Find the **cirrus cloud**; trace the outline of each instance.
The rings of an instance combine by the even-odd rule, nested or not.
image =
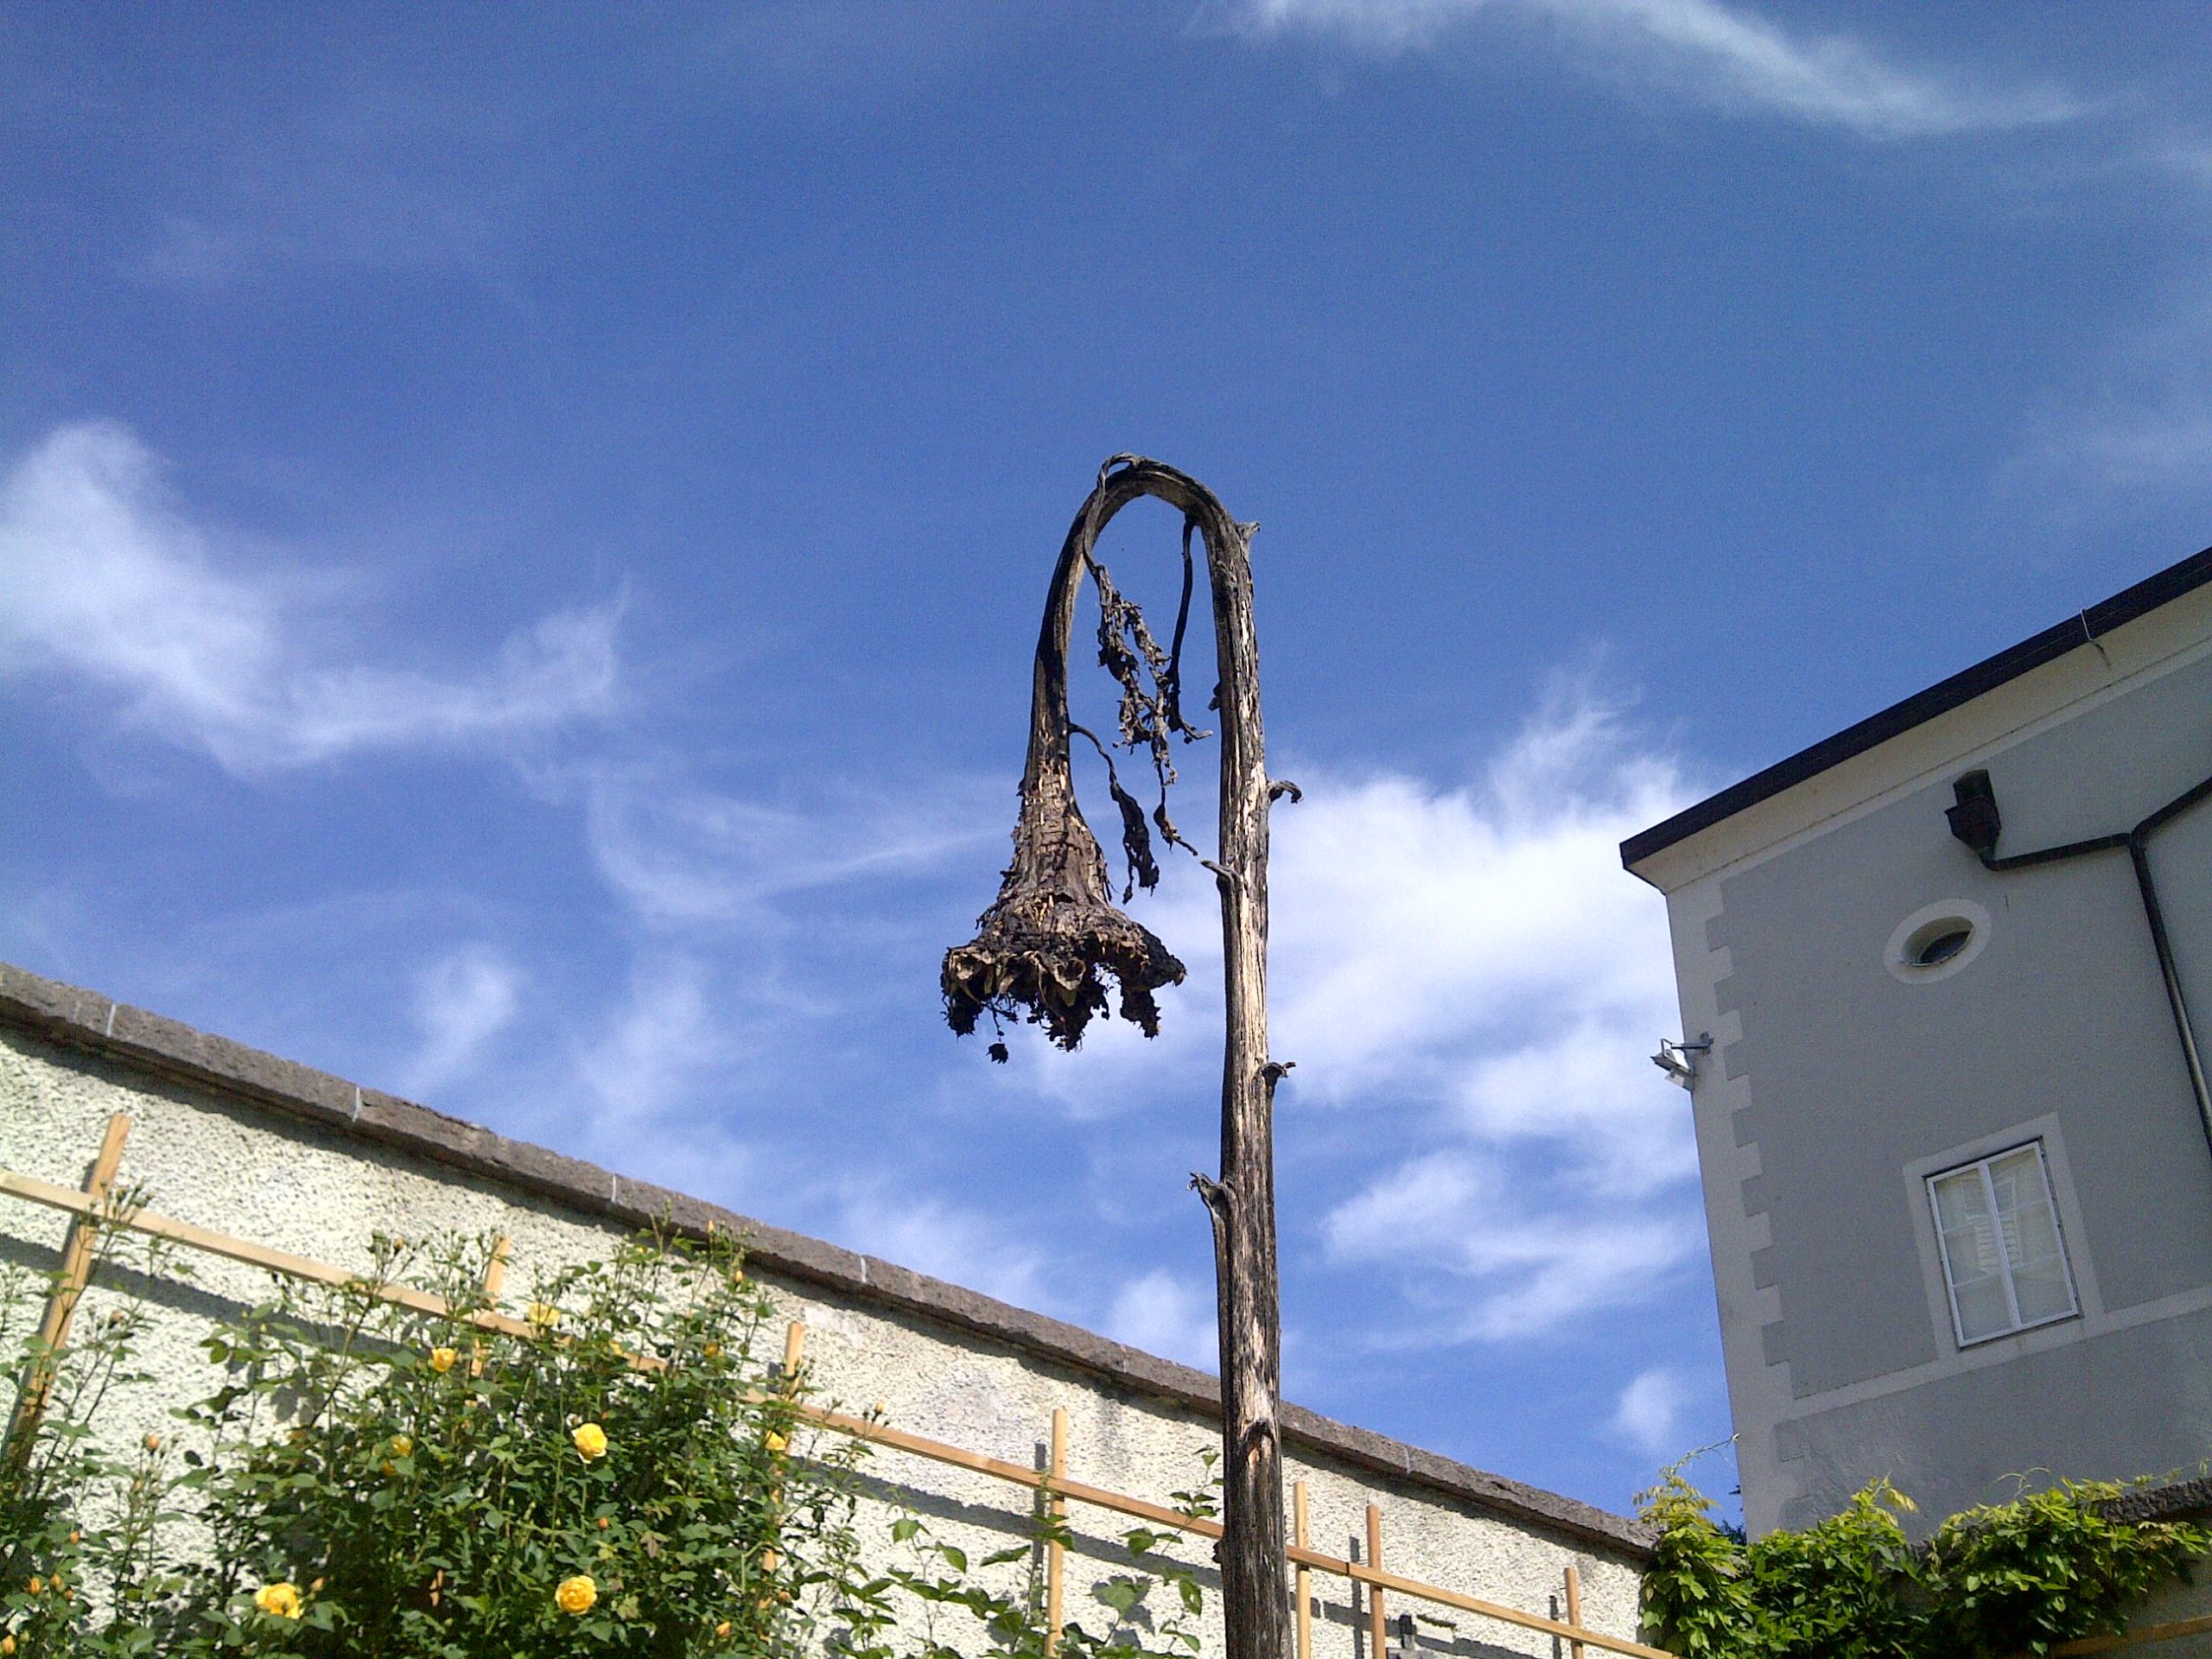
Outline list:
[[[1730,111],[1773,115],[1880,141],[2050,124],[2075,118],[2086,111],[2083,103],[2055,86],[1988,86],[1964,75],[1908,67],[1847,34],[1796,34],[1747,10],[1712,0],[1212,0],[1198,14],[1198,26],[1262,37],[1299,35],[1339,40],[1369,51],[1395,52],[1436,47],[1480,14],[1517,15],[1552,25],[1567,54],[1583,67],[1657,87],[1688,101]]]
[[[86,422],[60,427],[13,463],[0,486],[0,671],[49,676],[89,688],[113,702],[126,725],[206,754],[238,774],[313,764],[360,752],[490,745],[612,711],[618,681],[617,604],[552,613],[508,640],[490,668],[456,677],[341,661],[332,664],[316,634],[334,630],[328,601],[296,571],[257,569],[170,499],[157,457],[124,426]]]

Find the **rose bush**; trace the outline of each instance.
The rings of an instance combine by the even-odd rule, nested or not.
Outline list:
[[[476,1325],[489,1240],[376,1241],[371,1279],[338,1290],[280,1281],[270,1302],[212,1333],[206,1346],[226,1380],[212,1396],[177,1410],[189,1433],[146,1438],[123,1459],[99,1452],[91,1419],[113,1388],[151,1385],[133,1361],[144,1318],[126,1306],[62,1354],[52,1409],[0,1474],[0,1659],[62,1655],[267,1656],[270,1659],[521,1659],[588,1654],[943,1659],[980,1645],[1041,1659],[1046,1648],[1033,1540],[970,1565],[876,1487],[867,1497],[894,1506],[864,1552],[859,1440],[808,1429],[798,1410],[807,1383],[781,1373],[782,1319],[728,1243],[643,1236],[536,1286],[523,1336]],[[1065,1658],[1194,1651],[1201,1599],[1193,1573],[1144,1530],[1127,1535],[1130,1567],[1096,1588],[1090,1625],[1071,1621],[1057,1648]],[[35,1363],[38,1298],[21,1280],[0,1303],[0,1329]],[[378,1293],[403,1281],[444,1298],[450,1313],[426,1316]],[[984,1572],[1023,1578],[1012,1591],[985,1587]],[[1181,1497],[1195,1515],[1211,1503],[1204,1487]]]

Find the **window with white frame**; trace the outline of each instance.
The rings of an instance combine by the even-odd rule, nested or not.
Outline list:
[[[2078,1310],[2040,1140],[1929,1177],[1927,1183],[1958,1339],[1962,1346],[2069,1317]]]

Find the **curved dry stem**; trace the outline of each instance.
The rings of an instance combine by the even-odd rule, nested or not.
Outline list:
[[[1076,1048],[1091,1017],[1107,1010],[1109,977],[1119,988],[1119,1012],[1150,1036],[1158,1034],[1160,1013],[1154,992],[1185,977],[1184,966],[1154,934],[1115,906],[1104,852],[1079,809],[1072,779],[1067,664],[1078,593],[1086,570],[1101,576],[1094,556],[1098,537],[1116,513],[1141,496],[1154,496],[1179,510],[1211,549],[1240,543],[1243,532],[1205,487],[1175,468],[1124,454],[1109,460],[1069,531],[1052,576],[1036,653],[1030,734],[1012,859],[995,902],[980,917],[976,938],[946,953],[941,978],[947,1020],[956,1033],[967,1035],[984,1015],[1039,1023],[1062,1048]],[[1147,887],[1156,880],[1141,815],[1114,780],[1133,869]],[[1171,728],[1192,735],[1182,722],[1172,672],[1161,687]],[[1171,841],[1178,841],[1162,803],[1156,817]],[[1122,738],[1131,738],[1125,696]]]

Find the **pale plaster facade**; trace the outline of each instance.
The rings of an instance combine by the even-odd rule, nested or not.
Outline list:
[[[2212,1452],[2212,1156],[2127,852],[2113,850],[2029,868],[1990,871],[1946,823],[1962,777],[1986,771],[2002,810],[2001,854],[2027,851],[2127,830],[2212,773],[2212,555],[2202,555],[1630,841],[1624,861],[1667,895],[1685,1038],[1711,1037],[1691,1086],[1746,1517],[1755,1533],[1832,1514],[1867,1479],[1886,1475],[1935,1517],[2015,1493],[2014,1478],[2187,1477]],[[2032,1143],[2046,1162],[2076,1306],[2064,1317],[1986,1340],[1955,1324],[1927,1185],[1931,1175]],[[2174,817],[2149,844],[2183,999],[2201,1032],[2212,1007],[2212,802]],[[1967,949],[1924,971],[1900,958],[1901,943],[1947,916],[1972,931]]]
[[[1055,1406],[1071,1414],[1071,1476],[1156,1502],[1193,1482],[1200,1450],[1215,1440],[1211,1377],[984,1297],[535,1148],[71,988],[0,965],[0,1166],[56,1184],[80,1185],[110,1115],[127,1112],[134,1122],[120,1173],[156,1212],[334,1265],[365,1268],[371,1234],[505,1233],[513,1241],[507,1301],[519,1312],[535,1273],[604,1249],[609,1237],[664,1214],[680,1226],[737,1228],[750,1236],[752,1271],[810,1331],[808,1354],[824,1391],[855,1409],[881,1402],[892,1425],[1026,1466],[1038,1466]],[[1309,1482],[1315,1548],[1348,1556],[1370,1501],[1383,1508],[1387,1569],[1538,1614],[1554,1614],[1566,1567],[1579,1567],[1588,1624],[1632,1637],[1647,1536],[1635,1522],[1291,1408],[1286,1421],[1288,1474]],[[262,1299],[267,1274],[216,1257],[193,1255],[191,1274],[94,1292],[85,1316],[97,1319],[103,1297],[130,1294],[157,1312],[151,1357],[162,1385],[129,1396],[105,1421],[109,1435],[175,1431],[165,1407],[209,1392],[217,1376],[198,1345],[212,1320]],[[976,1558],[1029,1535],[1030,1495],[990,1478],[884,1451],[868,1469]],[[1551,1637],[1394,1597],[1388,1612],[1416,1611],[1415,1650],[1472,1656],[1554,1654]],[[1090,1585],[1128,1566],[1118,1516],[1076,1508],[1069,1606],[1080,1616]],[[51,1268],[64,1235],[62,1215],[0,1195],[0,1257]],[[1319,1659],[1367,1659],[1364,1619],[1343,1580],[1315,1576]],[[1208,1623],[1208,1654],[1219,1652],[1218,1627]]]

